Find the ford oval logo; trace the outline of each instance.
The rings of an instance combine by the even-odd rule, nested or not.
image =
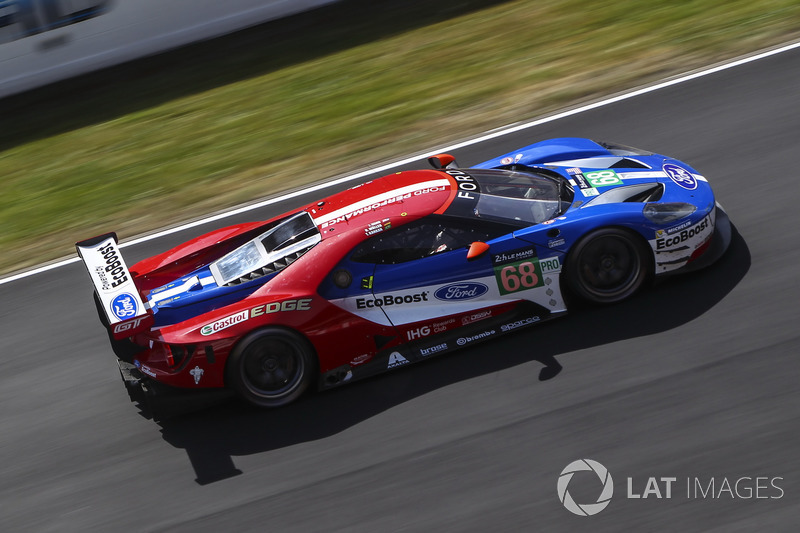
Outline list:
[[[121,320],[124,320],[136,316],[138,309],[136,301],[132,295],[128,293],[122,293],[114,298],[111,303],[111,309],[115,316]]]
[[[439,300],[445,301],[466,300],[476,298],[483,295],[488,291],[488,287],[482,283],[472,282],[464,282],[450,284],[440,288],[433,295]]]
[[[697,181],[690,171],[678,165],[670,163],[667,163],[662,166],[663,171],[668,175],[673,182],[685,189],[689,190],[693,190],[697,188]]]

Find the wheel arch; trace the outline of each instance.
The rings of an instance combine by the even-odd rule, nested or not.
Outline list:
[[[565,266],[569,262],[572,252],[576,245],[589,235],[599,230],[608,229],[614,229],[626,232],[635,238],[639,243],[643,251],[647,251],[646,257],[648,258],[650,269],[648,269],[649,274],[654,274],[655,254],[651,245],[647,238],[639,228],[633,225],[617,224],[604,224],[600,226],[593,227],[583,232],[580,236],[575,239],[574,243],[564,255],[563,262]]]

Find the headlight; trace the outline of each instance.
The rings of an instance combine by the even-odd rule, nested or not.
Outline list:
[[[677,202],[673,203],[646,203],[642,213],[648,220],[658,224],[666,224],[680,219],[690,215],[695,212],[697,208],[691,204]]]

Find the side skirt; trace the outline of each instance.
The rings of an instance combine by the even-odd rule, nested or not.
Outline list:
[[[543,307],[528,301],[522,301],[514,310],[497,317],[488,318],[448,331],[379,351],[372,359],[360,365],[344,365],[322,374],[320,378],[318,388],[324,390],[379,374],[460,349],[543,322],[550,319],[566,315],[566,311],[554,313]]]

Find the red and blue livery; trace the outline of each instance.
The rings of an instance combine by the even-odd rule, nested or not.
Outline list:
[[[275,218],[218,229],[128,268],[119,252],[116,235],[111,233],[76,243],[94,284],[96,301],[127,384],[154,382],[182,389],[230,388],[249,403],[268,408],[289,403],[310,389],[326,389],[423,360],[565,314],[569,303],[578,299],[603,306],[628,298],[657,276],[676,274],[707,266],[721,256],[731,240],[731,228],[705,177],[684,162],[642,150],[577,137],[541,141],[470,168],[459,168],[451,155],[443,154],[430,158],[433,169],[400,172],[370,181]]]

